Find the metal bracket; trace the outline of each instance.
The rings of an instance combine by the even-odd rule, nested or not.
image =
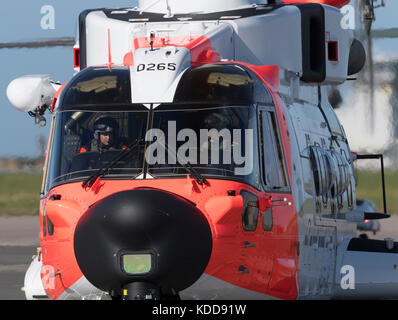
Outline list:
[[[373,159],[380,159],[381,170],[382,188],[383,204],[384,210],[384,214],[387,215],[386,198],[385,181],[384,166],[383,155],[381,154],[374,154],[362,155],[356,154],[355,158],[354,160]]]

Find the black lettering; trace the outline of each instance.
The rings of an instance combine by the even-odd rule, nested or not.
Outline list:
[[[145,64],[139,64],[137,67],[137,72],[139,72],[144,71],[146,67]]]
[[[150,64],[139,64],[137,67],[137,72],[148,71],[157,71],[155,70],[162,71],[168,70],[171,71],[176,71],[176,67],[177,67],[176,63],[168,63],[166,66],[166,63],[161,63],[157,64],[153,63],[148,63]]]
[[[176,69],[176,64],[174,63],[169,63],[168,66],[168,70],[173,71],[177,70]]]

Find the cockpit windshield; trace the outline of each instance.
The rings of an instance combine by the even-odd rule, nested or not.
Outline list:
[[[137,106],[130,112],[120,111],[65,111],[58,113],[54,137],[52,145],[49,177],[52,185],[72,180],[81,179],[89,176],[102,167],[108,164],[132,141],[141,137],[145,134],[149,113],[146,108]],[[143,167],[142,160],[144,152],[144,145],[122,162],[118,163],[111,173],[113,175],[129,176],[133,177],[141,173]]]
[[[256,186],[258,182],[258,169],[255,163],[257,146],[256,114],[254,106],[198,104],[177,104],[153,106],[135,105],[130,104],[125,106],[101,107],[93,108],[87,107],[78,109],[61,111],[57,113],[51,150],[47,184],[49,188],[62,183],[77,181],[82,181],[110,163],[128,147],[136,141],[144,141],[108,171],[104,179],[134,179],[138,177],[166,178],[185,177],[188,173],[183,164],[189,164],[199,173],[207,178],[235,179]]]
[[[147,139],[154,142],[147,150],[148,173],[156,177],[169,176],[170,174],[179,175],[186,174],[180,163],[189,163],[202,174],[233,178],[239,178],[250,181],[253,172],[254,140],[256,123],[255,108],[246,106],[188,106],[162,105],[154,110],[152,135],[148,132]],[[162,140],[167,143],[167,148],[162,148]]]

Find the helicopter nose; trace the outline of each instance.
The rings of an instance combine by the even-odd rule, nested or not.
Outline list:
[[[147,189],[130,190],[116,193],[98,202],[88,209],[80,219],[75,230],[74,239],[74,247],[76,259],[83,274],[92,284],[103,291],[112,292],[120,292],[129,285],[137,284],[139,288],[143,284],[149,284],[149,287],[156,287],[159,292],[168,294],[181,291],[194,283],[203,273],[209,261],[212,249],[212,234],[208,221],[201,211],[191,202],[174,194],[155,189]]]

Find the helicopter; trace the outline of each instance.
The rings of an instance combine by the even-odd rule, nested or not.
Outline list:
[[[25,76],[11,82],[6,92],[12,105],[32,116],[39,125],[48,110],[52,116],[40,201],[40,247],[25,276],[26,299],[59,299],[169,300],[190,299],[298,299],[398,298],[398,281],[396,274],[398,242],[356,238],[357,223],[389,217],[384,201],[384,212],[366,212],[356,209],[354,163],[363,159],[380,159],[383,170],[383,155],[363,155],[351,152],[345,132],[328,100],[328,86],[341,84],[362,70],[366,59],[365,49],[350,30],[341,28],[341,8],[348,0],[282,1],[227,0],[191,2],[176,0],[155,1],[141,0],[136,8],[92,9],[80,13],[78,33],[73,48],[75,76],[63,85],[51,80],[50,76]]]

